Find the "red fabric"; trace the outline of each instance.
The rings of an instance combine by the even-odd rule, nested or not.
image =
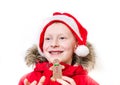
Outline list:
[[[28,73],[28,74],[23,76],[20,80],[18,85],[24,85],[24,83],[23,83],[25,78],[27,78],[29,82],[33,82],[35,80],[38,82],[42,75],[43,77],[43,74],[46,78],[44,84],[45,85],[62,85],[57,82],[53,81],[50,80],[50,79],[52,75],[52,71],[49,70],[49,67],[53,64],[50,64],[46,62],[42,63],[40,63],[36,64],[36,66],[33,72]],[[62,63],[63,66],[64,64],[65,68],[64,70],[63,68],[63,72],[62,70],[64,76],[66,76],[70,77],[74,79],[76,83],[76,85],[100,85],[90,77],[87,75],[87,71],[83,70],[82,66],[72,66],[65,64]]]

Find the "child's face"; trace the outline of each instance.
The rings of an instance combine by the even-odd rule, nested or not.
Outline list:
[[[61,23],[54,23],[48,27],[45,32],[44,39],[43,48],[43,52],[45,56],[49,62],[53,62],[53,60],[57,58],[57,60],[58,58],[60,62],[65,62],[63,63],[71,64],[73,55],[75,48],[75,47],[77,44],[77,42],[75,38],[72,33],[67,26]]]

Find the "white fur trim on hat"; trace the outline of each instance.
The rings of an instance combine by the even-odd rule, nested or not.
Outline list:
[[[47,20],[43,23],[42,27],[43,29],[46,25],[47,24],[52,21],[55,20],[59,20],[64,22],[70,26],[74,32],[78,35],[81,40],[83,40],[81,36],[81,34],[80,34],[78,29],[79,29],[77,25],[73,19],[72,18],[65,15],[55,15],[55,16],[47,18]]]
[[[82,57],[84,57],[88,55],[89,54],[89,50],[88,47],[87,47],[84,45],[79,45],[76,49],[74,53],[79,56]]]

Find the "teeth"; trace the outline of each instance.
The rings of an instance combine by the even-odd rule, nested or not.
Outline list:
[[[63,52],[50,52],[50,54],[52,54],[56,55],[61,53]]]

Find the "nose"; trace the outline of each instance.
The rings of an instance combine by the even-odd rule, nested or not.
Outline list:
[[[53,39],[55,40],[52,40],[51,44],[51,48],[52,46],[54,48],[59,46],[58,40],[57,39]]]

